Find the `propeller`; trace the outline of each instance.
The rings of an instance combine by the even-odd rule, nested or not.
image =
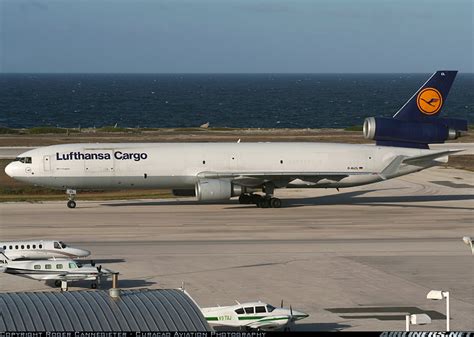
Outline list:
[[[283,308],[284,301],[283,300],[282,298],[280,308]]]
[[[90,261],[91,266],[95,267],[93,266],[95,266],[95,261],[93,260]]]
[[[100,264],[97,268],[96,266],[98,272],[101,273],[102,267]]]

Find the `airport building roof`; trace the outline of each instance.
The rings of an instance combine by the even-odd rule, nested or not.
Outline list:
[[[26,292],[0,293],[0,331],[211,331],[209,326],[195,302],[185,291],[174,289],[147,289],[143,290],[121,290],[119,298],[111,298],[106,290],[89,291],[51,292]]]

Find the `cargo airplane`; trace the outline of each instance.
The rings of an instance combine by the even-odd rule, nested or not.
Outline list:
[[[365,185],[420,171],[447,161],[449,155],[460,150],[437,151],[428,149],[431,143],[443,143],[449,139],[455,139],[467,130],[467,120],[439,117],[457,71],[437,71],[427,81],[399,110],[392,118],[370,117],[365,120],[363,130],[365,138],[375,140],[376,144],[352,144],[280,142],[266,143],[121,143],[73,144],[47,146],[25,152],[5,168],[6,174],[18,180],[32,184],[65,190],[69,196],[68,207],[75,208],[76,189],[126,189],[130,188],[171,189],[175,195],[195,195],[199,201],[220,201],[239,196],[239,203],[255,204],[259,207],[281,208],[281,200],[274,196],[274,191],[279,188],[339,188]]]

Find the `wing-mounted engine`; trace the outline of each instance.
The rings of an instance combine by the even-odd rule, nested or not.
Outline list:
[[[196,196],[199,201],[209,201],[226,200],[232,197],[241,195],[244,191],[242,186],[237,185],[233,183],[229,180],[219,179],[200,179],[196,184],[195,188],[195,192]]]
[[[375,117],[370,117],[365,119],[363,127],[363,133],[365,138],[375,140],[378,142],[394,142],[418,144],[422,145],[426,144],[443,143],[447,140],[455,139],[462,135],[462,131],[467,131],[467,121],[465,120],[446,118],[432,118],[425,121],[409,121],[391,118]]]

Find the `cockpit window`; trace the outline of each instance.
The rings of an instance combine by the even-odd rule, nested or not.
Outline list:
[[[258,313],[265,313],[266,311],[264,306],[258,306],[256,307],[255,308],[255,312]]]
[[[271,312],[276,308],[271,305],[267,304],[266,308],[268,312]]]
[[[63,248],[63,249],[67,247],[65,243],[61,241],[58,243],[62,246],[60,247]]]
[[[61,246],[59,242],[54,242],[54,248],[57,249],[61,249]]]
[[[13,161],[18,161],[22,163],[31,164],[32,162],[32,158],[30,157],[18,157]]]
[[[234,311],[238,314],[244,314],[244,309],[243,308],[239,308]]]
[[[70,269],[77,268],[77,267],[76,263],[72,262],[71,263],[70,261],[69,266]]]

